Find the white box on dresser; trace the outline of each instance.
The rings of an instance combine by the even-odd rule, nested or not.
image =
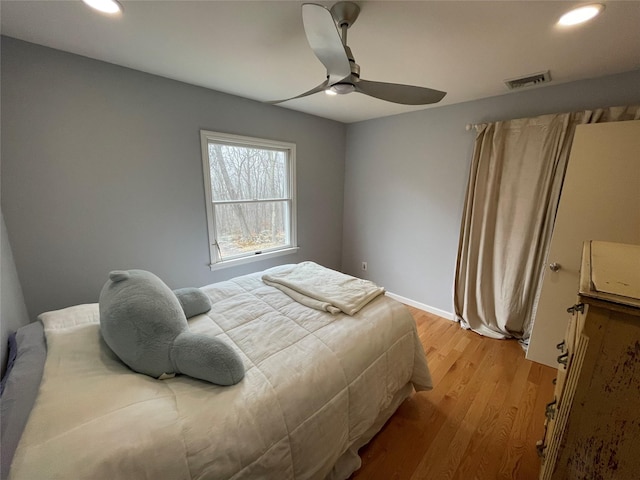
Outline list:
[[[543,458],[540,480],[634,480],[640,478],[640,246],[591,241],[584,244],[577,303],[568,309],[571,316],[564,341],[558,345],[558,370],[554,400],[548,404],[545,437],[537,446]]]

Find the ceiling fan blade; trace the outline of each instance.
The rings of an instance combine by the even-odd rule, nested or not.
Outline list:
[[[321,84],[308,91],[297,96],[282,100],[272,101],[267,101],[264,103],[275,104],[281,103],[287,101],[304,97],[323,91],[328,87],[329,83],[329,78]]]
[[[399,84],[369,81],[361,79],[354,84],[356,91],[380,99],[395,103],[407,105],[422,105],[436,103],[440,101],[447,94],[444,92],[428,88]]]
[[[305,3],[302,7],[302,14],[305,33],[309,44],[316,56],[326,68],[330,84],[338,82],[351,74],[351,69],[347,55],[339,33],[331,13],[326,7],[317,4]]]

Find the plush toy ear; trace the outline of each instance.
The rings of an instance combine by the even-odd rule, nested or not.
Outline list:
[[[173,291],[180,303],[187,319],[197,315],[204,313],[210,310],[212,306],[210,298],[201,290],[197,288],[184,288]]]
[[[119,282],[127,279],[131,276],[130,275],[128,271],[123,271],[118,270],[110,272],[109,277],[112,282]]]

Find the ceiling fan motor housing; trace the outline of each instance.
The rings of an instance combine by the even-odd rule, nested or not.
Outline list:
[[[361,76],[360,75],[360,68],[358,64],[356,63],[350,47],[349,47],[345,45],[344,47],[348,58],[351,69],[351,74],[356,76],[357,77]]]

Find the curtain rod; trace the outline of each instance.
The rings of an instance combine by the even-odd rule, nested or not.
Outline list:
[[[467,125],[466,123],[465,130],[468,131],[474,129],[477,131],[478,131],[480,127],[484,126],[486,124],[476,124],[468,123]]]

